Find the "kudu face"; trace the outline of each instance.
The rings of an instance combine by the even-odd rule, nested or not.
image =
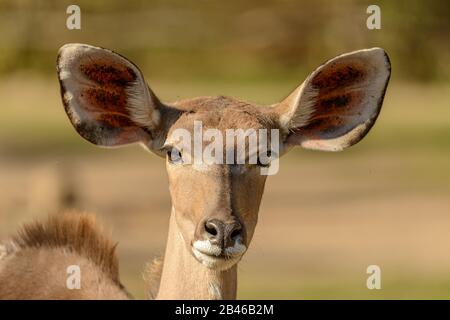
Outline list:
[[[261,167],[266,166],[259,161],[251,164],[248,158],[241,162],[225,163],[227,153],[232,155],[236,158],[238,151],[237,139],[229,140],[233,142],[227,144],[227,132],[241,129],[244,133],[252,129],[256,133],[260,129],[272,130],[277,128],[276,118],[261,112],[257,107],[223,97],[216,98],[199,98],[176,103],[176,107],[193,111],[185,113],[178,118],[169,131],[163,149],[167,152],[166,161],[172,202],[176,220],[188,250],[203,264],[213,269],[226,269],[236,263],[243,255],[251,240],[256,225],[260,202],[267,176],[261,173]],[[188,137],[195,137],[195,124],[201,124],[202,132],[207,133],[213,130],[221,137],[217,151],[222,151],[222,161],[197,161],[191,146],[181,149],[175,138],[180,130],[187,133]],[[203,156],[210,144],[204,143],[199,149]],[[249,147],[247,138],[246,151],[249,156]],[[189,153],[188,158],[185,153]]]
[[[142,74],[135,65],[123,57],[109,50],[81,44],[67,44],[60,49],[57,64],[63,102],[68,116],[78,133],[92,143],[103,146],[117,146],[133,143],[140,143],[153,152],[166,158],[173,212],[178,229],[187,250],[201,263],[210,269],[225,270],[237,263],[245,252],[253,236],[267,173],[262,173],[271,163],[260,161],[260,156],[270,151],[272,163],[277,162],[278,157],[295,145],[314,150],[339,151],[360,141],[370,129],[378,116],[390,75],[390,63],[384,50],[377,48],[358,51],[336,57],[318,68],[295,90],[280,103],[270,106],[257,106],[234,99],[223,97],[203,97],[166,104],[161,103],[145,82]],[[242,161],[238,161],[239,149],[237,139],[230,142],[225,138],[229,130],[251,130],[267,132],[267,140],[257,139],[256,149],[250,147],[250,139],[244,140],[244,154],[240,154]],[[199,146],[194,143],[199,123],[203,134],[213,129],[217,135]],[[214,141],[214,161],[205,161],[202,155],[210,148]],[[180,139],[180,132],[192,139]],[[257,155],[252,162],[250,150]],[[274,140],[278,148],[273,148]]]

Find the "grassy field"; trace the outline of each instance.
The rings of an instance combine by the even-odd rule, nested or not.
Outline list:
[[[295,150],[281,160],[280,173],[268,179],[255,236],[250,249],[240,265],[239,298],[285,298],[289,299],[338,298],[450,298],[450,128],[450,85],[425,85],[393,82],[390,87],[378,122],[363,142],[343,153],[332,154]],[[0,113],[0,239],[8,236],[24,221],[55,211],[64,186],[74,191],[77,199],[76,206],[99,215],[119,243],[122,279],[134,295],[143,297],[142,269],[146,261],[163,253],[170,205],[163,160],[134,146],[118,150],[99,149],[83,141],[70,126],[61,105],[56,80],[15,76],[0,81],[0,94],[2,106]],[[164,101],[199,95],[226,94],[261,103],[272,103],[284,97],[297,83],[293,81],[267,81],[235,83],[214,81],[202,82],[162,82],[150,78],[148,82]],[[366,267],[373,264],[380,265],[382,272],[382,290],[366,289]]]

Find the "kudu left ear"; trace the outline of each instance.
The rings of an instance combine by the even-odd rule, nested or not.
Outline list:
[[[373,125],[380,111],[390,75],[391,68],[389,59],[385,51],[380,48],[373,48],[353,52],[341,55],[327,62],[318,68],[291,94],[283,101],[275,106],[275,111],[278,115],[281,128],[286,134],[285,144],[288,146],[299,145],[307,149],[330,151],[340,151],[360,141],[367,133]]]
[[[83,44],[66,44],[59,51],[57,62],[57,72],[61,88],[61,94],[67,115],[77,132],[84,138],[92,143],[102,146],[119,146],[134,143],[140,143],[157,153],[166,132],[169,123],[177,116],[177,112],[161,103],[145,82],[143,74],[135,64],[117,53],[106,49]]]

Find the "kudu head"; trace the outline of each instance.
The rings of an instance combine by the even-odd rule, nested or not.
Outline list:
[[[67,44],[60,49],[57,62],[57,69],[65,111],[78,133],[87,140],[97,145],[110,147],[138,143],[156,154],[166,158],[173,212],[179,232],[186,248],[198,261],[210,269],[225,270],[237,263],[248,247],[255,229],[261,199],[267,175],[277,171],[278,157],[294,146],[325,151],[339,151],[360,141],[371,128],[379,114],[390,75],[390,64],[387,54],[380,48],[367,49],[341,55],[325,63],[308,76],[303,83],[281,102],[270,106],[258,106],[228,97],[202,97],[170,103],[162,103],[147,85],[139,68],[124,57],[109,50],[82,44]]]

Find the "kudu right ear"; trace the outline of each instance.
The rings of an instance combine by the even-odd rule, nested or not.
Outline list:
[[[347,53],[336,57],[328,61],[311,73],[305,81],[284,100],[275,107],[275,111],[279,118],[282,129],[288,134],[284,145],[291,146],[299,145],[307,149],[327,151],[340,151],[357,143],[364,137],[374,124],[381,109],[385,93],[390,77],[391,67],[389,59],[385,51],[380,48],[373,48]]]
[[[92,143],[102,146],[118,146],[133,143],[142,143],[150,149],[155,150],[159,148],[159,142],[164,132],[163,114],[168,113],[168,108],[161,103],[147,85],[141,72],[136,65],[120,55],[109,50],[84,44],[65,44],[59,51],[57,62],[57,72],[61,88],[61,94],[65,110],[72,124],[81,136]]]

